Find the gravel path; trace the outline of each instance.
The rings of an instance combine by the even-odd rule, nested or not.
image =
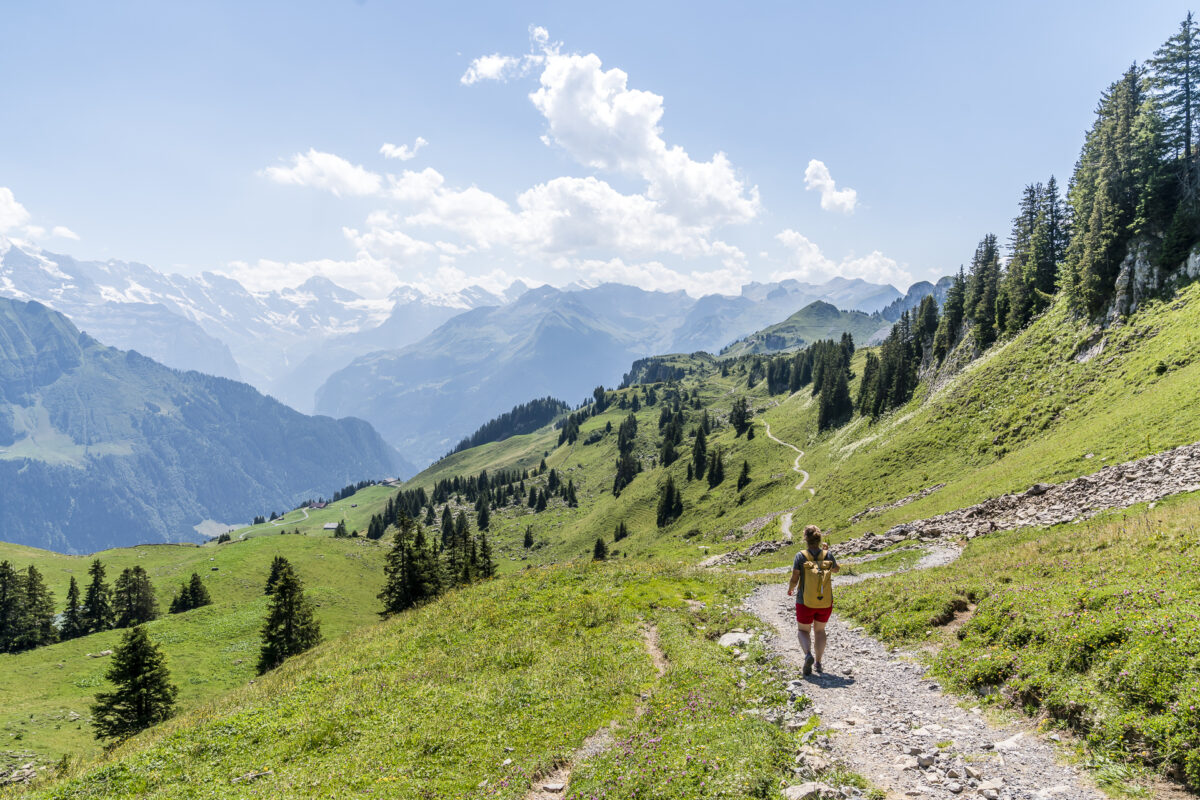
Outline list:
[[[895,797],[981,797],[990,800],[1102,800],[1106,797],[1081,772],[1058,762],[1054,744],[1020,723],[995,727],[986,721],[978,709],[964,710],[956,699],[943,693],[908,652],[889,653],[881,643],[862,633],[860,628],[851,629],[835,614],[829,625],[829,647],[825,655],[826,673],[802,679],[802,685],[792,684],[813,700],[813,711],[832,732],[829,754]],[[803,656],[797,641],[792,598],[787,597],[785,584],[758,588],[747,601],[747,607],[774,631],[768,643],[800,677]],[[932,565],[948,562],[958,556],[951,548],[937,548],[920,563]],[[820,761],[824,756],[812,747],[803,749],[799,758]]]
[[[802,479],[795,487],[797,491],[803,490],[809,479],[809,474],[799,466],[800,459],[804,456],[804,451],[794,445],[783,441],[774,436],[771,432],[769,423],[764,420],[763,423],[767,437],[779,444],[789,448],[796,452],[797,455],[794,460],[792,469],[801,475]],[[810,488],[809,491],[810,495],[815,494],[814,490]]]

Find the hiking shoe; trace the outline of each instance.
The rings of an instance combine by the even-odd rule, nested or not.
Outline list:
[[[811,675],[814,662],[814,657],[810,654],[806,656],[803,667],[803,674],[807,676]]]
[[[816,661],[813,666],[813,667],[818,674],[823,674],[823,669],[822,665],[820,661]]]

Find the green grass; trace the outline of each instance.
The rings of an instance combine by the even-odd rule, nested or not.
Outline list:
[[[946,567],[872,581],[843,589],[838,599],[841,610],[865,626],[870,633],[891,642],[931,642],[941,645],[934,669],[953,688],[1017,706],[1080,732],[1095,751],[1118,762],[1133,759],[1184,779],[1193,789],[1200,788],[1200,598],[1200,496],[1180,496],[1149,511],[1143,508],[1112,514],[1083,524],[1063,525],[1044,531],[1008,532],[972,540],[959,560]],[[972,617],[951,635],[940,630],[972,601],[978,605]]]
[[[378,602],[375,597],[382,585],[383,546],[361,539],[336,539],[278,535],[215,546],[154,545],[104,551],[95,555],[105,563],[110,584],[124,567],[140,564],[151,576],[163,616],[148,625],[150,635],[167,653],[173,681],[179,686],[179,705],[186,711],[244,684],[253,678],[266,602],[262,592],[271,560],[279,553],[291,559],[315,604],[325,638],[334,638],[377,620]],[[110,659],[87,656],[114,647],[124,633],[117,629],[16,654],[0,654],[0,750],[32,751],[47,761],[64,756],[95,756],[99,751],[86,720],[94,694],[108,686],[102,678]],[[91,557],[68,556],[9,544],[0,544],[0,560],[10,560],[20,568],[32,563],[43,573],[61,608],[72,574],[85,587]],[[165,614],[174,593],[193,571],[198,572],[210,590],[215,605],[178,615]]]
[[[732,609],[753,584],[746,579],[660,568],[591,566],[546,569],[500,579],[449,594],[433,604],[301,655],[255,683],[155,728],[32,795],[36,797],[344,797],[375,793],[395,797],[523,798],[532,780],[570,759],[586,736],[616,721],[619,741],[638,743],[635,762],[671,764],[680,781],[673,787],[659,774],[637,778],[656,797],[761,796],[776,785],[789,764],[792,740],[777,727],[742,711],[780,682],[753,662],[745,690],[739,687],[743,667],[711,639],[745,618]],[[620,747],[578,769],[572,790],[582,797],[609,778],[608,759],[622,760],[628,748]],[[659,679],[643,643],[643,627],[656,624],[671,666]],[[635,720],[634,709],[642,692],[653,692],[648,714]],[[240,776],[267,771],[257,781],[234,781]],[[688,598],[706,603],[704,610],[689,609]]]

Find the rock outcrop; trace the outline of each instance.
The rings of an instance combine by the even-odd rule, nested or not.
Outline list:
[[[940,515],[895,526],[882,535],[870,533],[838,545],[837,552],[841,554],[880,550],[906,540],[953,541],[972,538],[995,531],[1027,527],[1044,527],[1089,518],[1108,509],[1122,508],[1145,502],[1153,502],[1174,494],[1200,490],[1200,443],[1195,443],[1137,460],[1107,467],[1098,472],[1058,484],[1036,483],[1024,492],[1005,495]]]

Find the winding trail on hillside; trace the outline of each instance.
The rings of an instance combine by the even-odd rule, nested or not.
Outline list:
[[[615,721],[602,727],[587,737],[568,762],[560,765],[549,774],[535,779],[526,795],[524,800],[561,800],[569,785],[573,769],[590,758],[609,750],[615,742],[614,733],[619,724]],[[657,627],[652,624],[645,624],[641,630],[644,648],[655,670],[657,679],[662,679],[670,664],[660,646]],[[634,718],[643,716],[647,710],[647,705],[653,690],[643,693],[634,709]]]
[[[804,451],[794,445],[777,438],[771,431],[769,422],[762,420],[767,437],[773,441],[779,444],[789,448],[797,453],[792,466],[793,471],[799,473],[802,477],[801,481],[795,487],[797,491],[803,491],[809,479],[809,473],[800,467],[800,460],[804,455]],[[810,496],[815,494],[814,489],[808,489]],[[790,521],[790,513],[788,517]]]
[[[894,796],[943,798],[980,797],[999,800],[1101,800],[1105,797],[1082,772],[1062,763],[1054,744],[1023,721],[993,726],[976,707],[965,711],[954,696],[943,693],[911,651],[889,652],[883,644],[834,615],[828,627],[829,647],[825,656],[826,674],[809,676],[791,684],[812,700],[812,712],[820,716],[824,727],[837,733],[822,742],[827,747],[802,747],[799,763],[818,773],[831,759],[845,764]],[[792,598],[786,596],[783,583],[758,588],[748,599],[745,605],[774,632],[767,636],[769,646],[800,676],[804,657],[797,640]],[[944,564],[958,555],[947,548],[934,548],[917,568]],[[843,585],[880,576],[855,576],[837,581]]]

